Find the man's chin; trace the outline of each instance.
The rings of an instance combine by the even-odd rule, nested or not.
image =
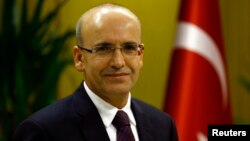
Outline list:
[[[127,95],[129,93],[130,89],[130,87],[124,87],[124,84],[123,86],[117,85],[115,86],[110,86],[107,88],[107,92],[111,94],[123,95]]]

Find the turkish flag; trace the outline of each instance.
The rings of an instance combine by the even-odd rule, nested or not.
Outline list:
[[[164,108],[165,111],[172,115],[176,123],[180,141],[196,141],[207,140],[208,124],[232,124],[232,117],[231,113],[226,64],[220,19],[220,13],[218,4],[219,0],[183,0],[181,2],[180,13],[177,32],[171,63],[168,83]]]

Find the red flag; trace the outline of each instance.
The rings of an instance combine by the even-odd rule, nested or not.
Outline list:
[[[167,96],[165,101],[164,110],[172,115],[176,123],[180,141],[196,141],[207,140],[207,132],[209,124],[232,124],[232,117],[230,107],[230,100],[228,88],[225,58],[219,11],[218,0],[183,0],[181,3],[180,15],[179,20],[176,40],[171,63],[170,72],[167,90]]]

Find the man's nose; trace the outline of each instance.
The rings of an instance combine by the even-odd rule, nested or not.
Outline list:
[[[125,60],[123,55],[122,50],[121,48],[116,48],[114,51],[113,55],[110,61],[111,65],[111,67],[118,69],[124,67],[125,63]]]

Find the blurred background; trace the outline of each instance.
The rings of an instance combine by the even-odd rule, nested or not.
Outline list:
[[[18,124],[31,113],[55,101],[71,94],[80,84],[83,78],[83,74],[76,71],[73,64],[72,57],[72,50],[75,44],[74,30],[78,18],[88,9],[99,4],[107,2],[111,2],[125,6],[135,13],[141,21],[142,27],[142,41],[145,45],[144,65],[138,82],[136,86],[132,91],[133,96],[153,105],[162,110],[164,101],[171,55],[175,38],[176,27],[178,20],[179,8],[180,0],[101,0],[97,1],[89,0],[0,0],[0,52],[1,58],[0,77],[1,81],[0,88],[0,141],[9,140],[13,131]],[[229,84],[233,117],[235,123],[239,123],[250,124],[250,13],[250,0],[219,0],[224,39],[224,44],[226,56]]]

